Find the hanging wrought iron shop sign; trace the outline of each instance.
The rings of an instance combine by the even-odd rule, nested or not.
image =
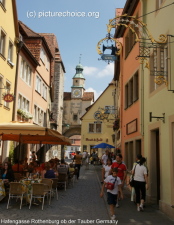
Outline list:
[[[117,39],[113,38],[111,34],[106,35],[106,38],[101,39],[98,43],[97,46],[97,51],[100,56],[101,54],[101,59],[99,60],[103,60],[108,61],[108,64],[113,61],[116,61],[117,60],[117,56],[120,55],[120,54],[122,50],[122,43]],[[106,54],[105,52],[106,50],[108,51],[109,49],[110,53],[111,54]],[[103,43],[102,47],[102,51],[101,48],[101,44],[104,42],[106,42],[105,46]]]
[[[155,76],[154,82],[158,85],[162,84],[163,83],[168,84],[167,79],[167,71],[165,71],[165,68],[160,68],[164,65],[163,61],[161,64],[162,66],[157,65],[157,68],[155,68],[155,60],[159,61],[160,58],[162,61],[161,57],[163,53],[157,54],[156,55],[153,60],[154,62],[154,68],[149,68],[151,67],[150,62],[151,54],[153,57],[155,51],[163,51],[163,50],[160,49],[164,49],[164,52],[166,51],[167,47],[167,35],[163,34],[160,34],[158,40],[154,38],[150,32],[147,27],[147,24],[144,23],[139,19],[135,16],[129,16],[128,14],[124,14],[124,15],[117,16],[114,18],[109,20],[109,22],[107,25],[107,30],[108,34],[105,38],[98,42],[97,49],[98,54],[101,55],[101,60],[115,61],[122,50],[122,44],[120,44],[119,39],[111,38],[111,32],[112,28],[117,29],[121,27],[128,29],[128,36],[134,36],[134,42],[138,42],[139,44],[139,55],[135,58],[140,61],[140,64],[144,64],[146,68],[148,68],[151,76]],[[112,40],[116,42],[115,46],[116,50],[111,46],[107,46],[106,48],[103,44],[103,53],[100,49],[100,46],[103,41],[107,41]],[[107,49],[111,49],[111,54],[109,55],[105,55],[104,51]],[[120,49],[119,49],[120,45],[121,47]]]

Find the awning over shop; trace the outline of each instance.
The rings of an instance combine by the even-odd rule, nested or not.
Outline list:
[[[36,125],[34,124],[23,122],[17,122],[13,121],[15,122],[5,123],[1,123],[0,126],[0,139],[3,140],[8,140],[15,141],[21,143],[41,144],[45,144],[62,145],[71,145],[71,140],[68,138],[62,135],[58,132],[54,130]]]

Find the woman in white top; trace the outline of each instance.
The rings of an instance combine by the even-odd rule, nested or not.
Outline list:
[[[103,165],[102,172],[102,179],[101,183],[103,183],[104,179],[109,175],[109,171],[111,170],[112,163],[112,159],[109,158],[107,161],[106,165]]]
[[[147,188],[148,190],[148,182],[147,173],[147,169],[144,165],[144,164],[146,161],[146,160],[143,156],[140,160],[139,164],[134,165],[132,172],[132,173],[134,176],[134,186],[136,195],[137,211],[143,211],[143,205],[145,200],[146,190]]]

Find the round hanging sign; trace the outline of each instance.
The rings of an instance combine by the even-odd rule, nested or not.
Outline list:
[[[3,96],[3,100],[6,102],[10,102],[14,101],[14,96],[11,94],[6,94]]]

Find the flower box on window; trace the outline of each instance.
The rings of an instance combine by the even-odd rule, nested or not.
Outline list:
[[[22,109],[18,109],[17,112],[17,113],[26,119],[32,119],[33,117],[33,115],[28,112],[27,111]]]

